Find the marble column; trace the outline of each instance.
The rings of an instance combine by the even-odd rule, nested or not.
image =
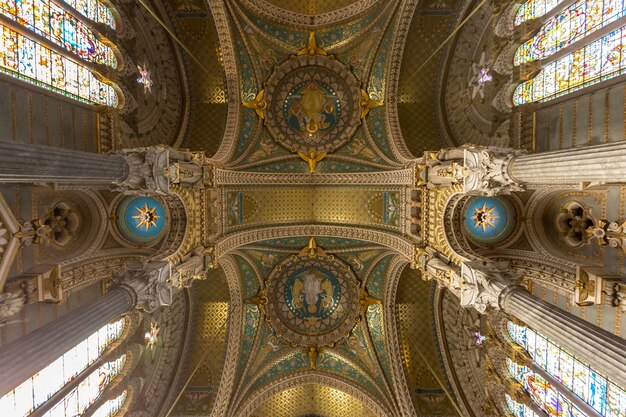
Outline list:
[[[517,317],[537,332],[548,338],[619,385],[626,386],[626,340],[575,316],[534,296],[522,287],[509,287],[500,296],[500,309],[511,316]]]
[[[136,294],[126,286],[119,286],[111,289],[107,294],[92,302],[84,305],[33,331],[21,338],[2,347],[0,351],[0,396],[1,397],[41,370],[102,327],[108,323],[119,319],[122,315],[130,311],[135,307],[137,300]]]
[[[171,272],[170,263],[163,261],[143,261],[128,261],[125,270],[114,273],[114,278],[119,284],[111,289],[108,293],[93,302],[86,304],[35,330],[21,338],[0,348],[0,397],[19,385],[108,323],[117,320],[123,315],[135,308],[151,312],[162,306],[170,305],[172,301]]]
[[[508,173],[515,182],[524,184],[574,184],[585,181],[617,183],[626,182],[626,140],[613,143],[540,153],[518,155],[509,162]]]
[[[8,141],[0,141],[0,182],[11,183],[26,183],[41,182],[87,184],[109,184],[123,181],[129,174],[129,164],[122,156],[114,155],[106,155],[47,146]]]

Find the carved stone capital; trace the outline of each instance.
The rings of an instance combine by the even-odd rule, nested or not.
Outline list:
[[[435,154],[427,154],[426,163],[428,167],[427,182],[428,186],[436,188],[449,186],[457,184],[463,184],[463,189],[466,194],[493,196],[499,194],[508,194],[513,191],[523,191],[524,187],[509,174],[509,167],[513,158],[522,154],[524,151],[507,148],[487,147],[461,147],[457,148],[444,149]]]
[[[120,271],[115,272],[114,275],[121,287],[131,293],[135,299],[135,308],[151,313],[161,306],[169,306],[172,302],[173,298],[171,282],[171,266],[169,262],[161,261],[130,261],[126,263],[126,268]]]
[[[149,194],[169,194],[171,184],[176,184],[187,187],[191,187],[201,184],[213,185],[213,166],[208,164],[203,153],[163,146],[148,147],[123,150],[116,153],[124,159],[128,166],[128,174],[123,180],[116,182],[117,191],[128,192],[141,192]]]
[[[461,291],[460,304],[464,307],[474,307],[479,313],[484,314],[490,310],[501,310],[501,305],[500,298],[511,290],[518,287],[519,282],[521,278],[521,274],[508,268],[508,263],[497,263],[490,261],[477,261],[463,263],[461,269]]]

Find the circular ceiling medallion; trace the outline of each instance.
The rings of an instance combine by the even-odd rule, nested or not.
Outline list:
[[[467,236],[473,241],[478,244],[494,244],[501,243],[510,237],[516,224],[516,212],[514,207],[510,200],[505,197],[473,197],[468,200],[463,209],[463,220],[464,230]]]
[[[291,151],[307,152],[311,150],[318,152],[331,152],[339,148],[349,140],[360,123],[360,90],[355,76],[335,59],[325,56],[302,55],[291,57],[288,61],[277,67],[267,81],[264,98],[268,106],[265,112],[266,126],[276,141]]]
[[[325,346],[340,339],[353,328],[359,313],[359,283],[347,264],[332,256],[312,258],[291,256],[277,265],[270,275],[267,291],[268,296],[267,313],[276,332],[292,343],[302,346]]]
[[[116,217],[116,225],[118,230],[123,237],[135,243],[148,243],[153,242],[161,238],[165,230],[167,218],[164,207],[160,201],[156,199],[148,197],[129,196],[120,201],[115,211]]]

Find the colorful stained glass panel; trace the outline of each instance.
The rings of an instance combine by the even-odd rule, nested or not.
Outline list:
[[[0,0],[0,13],[12,20],[42,36],[81,58],[91,62],[109,66],[113,68],[117,67],[117,59],[113,50],[98,39],[91,29],[57,4],[50,0]]]
[[[513,95],[513,101],[515,105],[519,105],[536,101],[543,102],[601,81],[615,77],[623,73],[626,66],[626,53],[621,53],[626,47],[626,26],[612,32],[576,51],[548,64],[531,80],[521,83],[516,89]]]
[[[123,328],[123,319],[116,322],[108,324],[53,362],[0,399],[0,409],[2,417],[24,417],[51,398],[56,392],[82,372],[101,355],[100,346],[106,347],[121,335]],[[111,368],[108,373],[116,375],[123,364],[123,359],[104,365],[98,369],[105,367]],[[68,405],[70,410],[79,408],[78,398],[69,395],[64,404]],[[59,411],[45,415],[49,417],[58,415]],[[95,348],[95,352],[89,351]],[[62,416],[66,417],[63,412]]]
[[[548,13],[565,0],[530,0],[520,6],[516,13],[515,22],[516,27],[526,21],[538,18]]]
[[[0,25],[0,71],[36,85],[58,92],[75,99],[85,102],[105,105],[115,107],[119,104],[117,94],[112,86],[96,78],[94,74],[81,65],[43,46],[4,26]]]
[[[526,350],[536,363],[557,379],[567,388],[596,410],[601,415],[607,417],[626,417],[626,391],[609,380],[603,375],[574,357],[552,342],[525,326],[509,322],[508,327],[509,333],[512,339]],[[529,374],[529,369],[510,362],[509,367],[512,376],[523,384],[536,401],[541,400],[541,395],[532,392],[543,389],[544,394],[551,398],[549,404],[543,404],[549,408],[544,408],[549,416],[557,415],[549,407],[555,408],[559,403],[554,397],[549,395],[549,389],[538,384],[539,389],[531,386],[530,378],[536,382],[540,376]],[[581,411],[573,407],[563,408],[572,414],[564,414],[568,416],[584,416]]]

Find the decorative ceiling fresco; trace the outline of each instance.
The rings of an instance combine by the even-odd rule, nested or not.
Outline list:
[[[416,3],[374,0],[289,2],[257,0],[235,0],[209,2],[210,13],[204,5],[186,1],[173,5],[184,40],[194,35],[193,46],[205,45],[205,56],[213,56],[215,33],[219,35],[219,61],[224,71],[223,85],[203,83],[204,74],[194,74],[194,82],[220,92],[224,102],[217,112],[227,112],[226,119],[209,127],[198,124],[187,145],[215,152],[214,180],[219,183],[213,215],[221,236],[215,248],[227,285],[220,281],[221,291],[229,287],[231,298],[217,303],[211,297],[194,300],[193,347],[187,354],[183,381],[189,381],[175,415],[224,415],[251,416],[410,415],[415,407],[423,415],[457,415],[437,383],[443,380],[433,337],[419,334],[420,352],[427,352],[430,369],[412,347],[407,349],[406,325],[416,334],[406,314],[419,316],[419,331],[429,328],[429,288],[414,289],[402,273],[413,255],[415,196],[410,193],[414,175],[398,122],[397,97],[401,51]],[[405,292],[418,300],[395,296],[399,279]],[[221,137],[225,138],[217,150],[211,139]],[[204,23],[212,15],[216,32]],[[424,141],[423,147],[436,148],[441,144]],[[209,335],[207,325],[223,329]],[[200,346],[213,343],[210,354]],[[225,321],[209,325],[206,319]],[[229,343],[221,343],[227,330]],[[219,386],[215,377],[222,370]]]

